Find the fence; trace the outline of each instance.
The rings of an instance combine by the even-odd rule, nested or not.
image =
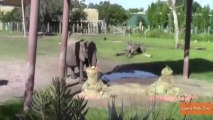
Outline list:
[[[20,22],[8,22],[6,23],[1,23],[1,25],[0,30],[11,31],[18,32],[22,32],[22,23]]]

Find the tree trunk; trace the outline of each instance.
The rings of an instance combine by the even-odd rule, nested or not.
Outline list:
[[[79,71],[79,75],[80,73],[79,78],[79,83],[83,83],[84,78],[83,74],[84,68],[84,64],[82,60],[80,60]]]
[[[22,10],[22,22],[23,28],[22,26],[23,30],[24,37],[26,37],[26,28],[25,15],[25,9],[24,0],[22,0],[21,2],[22,8],[21,6]]]
[[[176,11],[176,5],[175,7],[176,0],[170,0],[168,1],[169,7],[170,11],[171,10],[173,17],[173,21],[175,29],[174,28],[175,38],[175,49],[178,49],[179,45],[179,32],[178,17]]]
[[[28,42],[28,66],[27,64],[28,70],[27,79],[25,85],[26,89],[25,89],[24,106],[24,112],[27,113],[30,109],[32,97],[34,88],[34,84],[35,68],[36,59],[37,41],[37,28],[38,20],[39,6],[40,0],[31,0],[30,20],[30,28]]]
[[[67,44],[68,34],[69,18],[70,5],[70,1],[68,0],[64,0],[63,7],[63,15],[62,24],[63,22],[62,27],[61,43],[60,53],[59,64],[59,76],[60,80],[64,80],[63,79],[65,76],[66,60]]]
[[[173,19],[173,21],[175,29],[174,28],[175,38],[175,49],[178,49],[179,43],[179,30],[178,19],[177,14],[175,9],[171,9],[173,16],[174,21]]]
[[[190,42],[191,32],[190,34],[191,29],[192,15],[192,6],[193,0],[187,0],[187,4],[186,17],[186,24],[185,39],[184,53],[184,57],[183,72],[183,77],[184,79],[188,79],[189,77],[189,66],[190,68],[189,63],[189,58],[190,46]]]

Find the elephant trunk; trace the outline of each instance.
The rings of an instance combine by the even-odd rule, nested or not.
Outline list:
[[[94,66],[98,65],[97,64],[97,61],[96,52],[92,55],[91,65]]]

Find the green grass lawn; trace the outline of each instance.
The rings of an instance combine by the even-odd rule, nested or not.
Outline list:
[[[159,74],[162,68],[168,65],[173,69],[175,74],[182,75],[183,57],[183,50],[177,50],[173,49],[174,47],[174,40],[170,39],[147,38],[145,37],[136,37],[132,36],[132,37],[121,35],[114,35],[110,34],[111,35],[86,35],[78,36],[76,35],[70,36],[76,39],[80,39],[83,38],[87,40],[92,40],[96,43],[98,50],[98,58],[112,60],[120,63],[121,64],[127,64],[138,63],[141,68],[144,68],[144,70]],[[191,71],[190,77],[196,79],[201,79],[213,82],[213,57],[212,53],[213,49],[213,42],[199,41],[196,43],[192,41],[191,43],[190,60],[190,73]],[[26,59],[27,51],[27,39],[19,36],[17,37],[17,33],[13,34],[10,33],[0,32],[0,59]],[[58,34],[58,36],[50,36],[42,37],[38,38],[38,42],[37,55],[44,55],[59,54],[59,50],[60,46],[59,43],[61,38]],[[118,57],[114,55],[118,52],[120,52],[126,48],[126,44],[129,40],[145,44],[146,52],[152,55],[151,59],[142,55],[137,55],[131,58],[127,58],[126,56],[120,56]],[[195,47],[203,47],[208,48],[205,50],[196,50]],[[104,37],[108,38],[104,41]],[[5,35],[8,36],[10,37],[5,37]],[[184,41],[180,41],[183,43]]]
[[[173,69],[175,74],[179,74],[180,75],[182,74],[183,64],[183,51],[182,49],[176,50],[174,48],[174,40],[170,39],[159,39],[155,38],[137,37],[132,37],[117,35],[101,35],[97,36],[72,36],[79,39],[84,38],[88,40],[92,40],[96,42],[98,49],[98,57],[120,62],[121,64],[140,63],[140,66],[144,68],[145,70],[158,74],[160,74],[161,69],[167,65],[168,65]],[[213,42],[201,41],[196,43],[192,41],[191,43],[190,60],[190,72],[191,72],[190,76],[191,78],[208,80],[209,81],[213,81],[213,57],[212,53],[213,49]],[[140,55],[135,56],[132,58],[128,58],[125,56],[121,56],[117,57],[116,58],[115,53],[119,52],[126,48],[126,43],[130,40],[144,44],[146,49],[146,52],[152,55],[152,57],[150,58]],[[207,49],[205,50],[196,50],[197,47],[203,47]],[[108,40],[104,41],[103,37],[104,39],[105,36]],[[182,39],[181,43],[185,42]],[[123,41],[121,42],[114,42],[116,41]]]
[[[129,120],[137,114],[139,119],[140,120],[141,120],[146,117],[147,118],[149,118],[145,120],[168,120],[166,119],[173,120],[212,120],[213,118],[213,116],[211,115],[181,115],[179,111],[180,110],[179,106],[179,102],[176,102],[174,103],[158,104],[147,107],[146,107],[143,105],[134,106],[128,107],[124,105],[123,110],[124,113],[123,116],[125,120]],[[22,113],[23,101],[21,100],[17,100],[19,101],[9,101],[3,104],[0,104],[0,120],[15,120],[17,114],[21,114]],[[88,112],[86,115],[86,119],[89,120],[106,120],[110,117],[108,116],[109,112],[108,109],[94,108],[89,108]],[[195,100],[195,102],[209,102],[213,100],[210,98],[203,98],[201,99]],[[119,108],[116,108],[117,114],[120,114],[121,112],[121,107],[117,107]],[[110,104],[111,106],[111,101]]]
[[[77,36],[75,35],[71,37],[78,39],[83,38],[87,40],[93,40],[97,44],[98,52],[98,58],[111,60],[125,64],[138,63],[141,65],[138,67],[143,67],[145,70],[150,71],[158,74],[163,66],[167,65],[171,66],[175,74],[182,74],[183,58],[183,50],[173,50],[174,41],[170,39],[163,39],[139,37],[132,37],[117,35],[104,35],[92,36],[94,35],[86,36]],[[213,49],[213,43],[204,41],[198,42],[199,43],[191,42],[190,60],[191,72],[191,78],[201,79],[213,82],[213,57],[212,53]],[[15,59],[26,59],[27,49],[27,39],[22,37],[20,33],[12,33],[4,32],[0,31],[0,60]],[[38,55],[44,55],[59,54],[59,50],[60,46],[59,44],[61,37],[59,36],[46,36],[38,39]],[[142,55],[137,55],[132,58],[128,58],[125,56],[116,57],[114,54],[123,50],[126,46],[126,42],[131,40],[145,44],[146,52],[152,54],[152,58],[148,58]],[[22,101],[12,101],[0,105],[0,119],[7,120],[11,120],[15,119],[15,114],[22,112]],[[181,119],[184,117],[179,114],[178,104],[169,104],[159,109],[163,112],[152,112],[155,114],[160,114],[162,117],[170,111],[174,119]],[[102,120],[107,119],[108,113],[106,109],[102,109],[90,108],[87,115],[87,119],[92,120]],[[137,113],[143,117],[145,113],[143,110],[136,112],[131,111],[129,108],[126,111],[127,118]],[[187,116],[187,118],[192,119],[200,120],[207,119],[205,120],[213,119],[212,116]],[[208,49],[206,50],[199,51],[194,49],[196,47],[204,47]],[[104,37],[108,38],[104,41]],[[114,42],[116,41],[122,41],[120,42]]]
[[[21,100],[13,100],[11,101],[7,101],[7,102],[2,104],[1,102],[0,105],[0,120],[15,120],[16,118],[16,114],[18,114],[22,113],[23,105],[23,101]]]
[[[0,36],[0,59],[14,59],[18,58],[21,59],[25,59],[27,55],[27,47],[28,41],[27,43],[27,38],[21,37],[22,36],[12,37],[4,37]],[[60,36],[55,36],[53,37],[44,37],[38,38],[37,49],[37,55],[42,55],[55,54],[59,53],[59,49],[60,45],[58,44],[60,41]]]
[[[10,35],[14,36],[18,36],[23,35],[23,34],[19,32],[16,32],[12,31],[14,32],[10,31],[0,30],[0,35],[1,37],[8,36],[12,36]]]

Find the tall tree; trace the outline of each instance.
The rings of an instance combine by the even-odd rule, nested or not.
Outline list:
[[[20,8],[15,8],[11,11],[7,12],[0,12],[0,21],[5,22],[13,22],[11,21],[16,22],[21,22],[22,18],[21,17],[21,12]]]
[[[39,11],[39,24],[40,28],[42,25],[45,30],[46,28],[47,22],[58,21],[60,21],[62,14],[62,5],[63,1],[61,0],[40,0]],[[30,12],[29,14],[30,9],[30,5],[29,4],[26,8],[26,18],[28,18],[29,20]]]
[[[168,17],[169,11],[169,10],[166,4],[164,3],[166,2],[158,1],[156,3],[152,3],[148,8],[146,12],[147,14],[150,25],[151,28],[154,29],[159,28],[160,25],[161,27],[162,28],[163,28],[167,26],[168,26],[169,20],[169,15]]]
[[[156,7],[155,3],[151,3],[151,4],[148,8],[146,12],[149,22],[151,28],[156,28],[156,24],[157,24],[156,20],[157,16],[155,19],[155,13],[156,9],[155,11]]]
[[[96,8],[97,6],[97,5],[93,3],[89,3],[88,8]]]
[[[138,9],[140,8],[129,8],[127,12],[131,13],[144,12],[144,9],[142,8]]]
[[[84,1],[80,1],[80,3],[78,0],[74,0],[72,1],[71,14],[69,18],[71,22],[80,22],[81,20],[85,20],[87,16],[87,15],[83,10],[85,7],[86,9],[86,3],[85,5]]]
[[[210,18],[209,13],[210,15],[210,9],[209,5],[205,6],[204,6],[201,12],[202,20],[203,20],[201,24],[202,28],[201,28],[203,32],[203,33],[207,33],[207,30],[209,26],[209,22]]]
[[[213,10],[211,10],[210,15],[210,24],[211,32],[213,35]]]
[[[110,2],[102,2],[97,6],[99,13],[99,19],[107,21],[106,22],[108,27],[108,25],[114,25],[125,24],[125,22],[127,19],[127,14],[124,8],[121,6],[117,4],[110,4]]]
[[[61,22],[62,18],[62,14],[63,0],[40,0],[40,7],[39,18],[40,25],[44,25],[42,26],[45,27],[46,27],[47,23],[47,22],[58,21],[56,22]],[[72,21],[81,19],[85,19],[85,15],[87,15],[83,12],[83,8],[86,8],[85,0],[80,1],[80,2],[77,0],[70,0],[72,5],[71,6],[71,13],[70,20]],[[29,12],[27,13],[26,11],[26,15],[28,19],[29,17]],[[29,11],[29,7],[31,6],[28,6],[27,11]],[[78,11],[74,10],[74,8],[77,9],[78,7]],[[78,15],[79,14],[81,15]]]
[[[171,10],[173,17],[173,21],[175,29],[174,28],[175,38],[175,48],[178,49],[179,43],[179,31],[178,18],[176,10],[176,0],[168,0],[168,5],[170,10]]]

